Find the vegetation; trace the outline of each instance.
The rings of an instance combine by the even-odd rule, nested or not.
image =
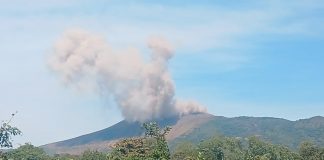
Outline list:
[[[3,148],[11,148],[12,146],[12,136],[20,135],[22,132],[17,128],[10,125],[10,124],[12,120],[15,115],[16,114],[12,114],[11,118],[7,121],[3,121],[1,124],[0,129],[0,149]],[[1,149],[0,151],[0,160],[6,158]]]
[[[143,159],[149,159],[156,160],[154,159],[162,160],[166,160],[170,159],[170,153],[167,142],[165,137],[170,130],[169,126],[161,130],[160,127],[155,122],[151,122],[149,123],[144,123],[143,126],[145,129],[145,137],[126,139],[121,141],[116,144],[114,149],[108,157],[110,159],[127,159],[131,160],[138,159],[138,160]]]
[[[171,159],[178,160],[194,160],[198,159],[213,160],[324,160],[324,148],[321,148],[310,142],[305,142],[300,145],[298,152],[290,150],[289,148],[284,146],[271,144],[271,143],[263,141],[256,137],[251,137],[246,140],[235,138],[217,136],[210,139],[202,141],[197,145],[187,142],[180,144],[174,151]]]
[[[299,153],[300,155],[303,159],[312,160],[324,160],[324,148],[321,148],[317,146],[310,142],[304,142],[300,145],[299,149]]]
[[[103,153],[96,151],[85,151],[79,159],[82,160],[105,160],[107,159],[107,155]]]
[[[25,143],[27,144],[21,146],[18,148],[6,153],[6,157],[10,159],[19,160],[24,160],[22,159],[29,160],[47,160],[51,158],[40,148],[34,146],[28,143]]]
[[[20,135],[21,133],[21,131],[17,128],[10,125],[10,124],[12,120],[15,115],[16,114],[12,114],[10,120],[6,121],[3,122],[0,127],[0,148],[11,148],[12,146],[12,136]]]
[[[309,141],[301,143],[298,148],[298,150],[290,150],[288,147],[267,142],[256,137],[252,137],[245,139],[232,137],[216,136],[196,143],[188,142],[179,142],[171,152],[165,137],[171,129],[168,127],[161,129],[156,122],[151,122],[149,123],[144,123],[145,135],[141,137],[125,139],[121,140],[115,144],[113,149],[108,153],[103,153],[96,151],[86,151],[81,155],[58,155],[50,156],[45,153],[43,149],[39,148],[27,143],[15,149],[9,151],[3,154],[0,160],[72,160],[170,160],[168,159],[177,160],[324,160],[324,149]]]

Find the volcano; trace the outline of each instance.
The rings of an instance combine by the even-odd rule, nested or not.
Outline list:
[[[119,140],[125,138],[136,137],[144,135],[144,130],[142,127],[142,123],[138,122],[129,122],[124,120],[112,126],[102,130],[67,140],[49,144],[41,146],[45,151],[51,154],[79,154],[86,150],[92,150],[105,151],[109,150],[114,143]],[[182,136],[191,132],[196,128],[213,119],[214,117],[213,115],[204,113],[197,113],[181,116],[177,116],[161,119],[156,120],[160,127],[164,127],[168,126],[172,128],[167,137],[169,141],[173,140],[180,136]]]
[[[307,119],[303,119],[295,121],[290,121],[285,119],[268,117],[242,117],[228,118],[220,116],[216,116],[205,113],[194,113],[196,114],[191,114],[160,119],[156,120],[160,127],[170,126],[172,128],[167,137],[167,139],[171,148],[179,142],[182,141],[190,141],[195,143],[215,135],[222,135],[234,137],[239,137],[243,138],[251,136],[256,136],[276,144],[282,144],[294,149],[298,146],[300,142],[307,140],[311,140],[321,146],[324,146],[324,117],[318,116]],[[144,130],[141,123],[137,122],[129,122],[124,120],[112,126],[102,130],[70,139],[45,145],[41,146],[48,154],[80,154],[86,150],[109,151],[114,143],[125,138],[136,137],[144,135]]]

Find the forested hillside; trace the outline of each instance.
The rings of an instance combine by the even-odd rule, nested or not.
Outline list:
[[[252,136],[255,136],[267,141],[269,141],[275,144],[280,144],[288,146],[292,149],[296,149],[302,141],[311,141],[315,143],[320,146],[324,146],[324,117],[319,116],[295,121],[291,121],[283,119],[267,117],[243,117],[229,118],[217,116],[213,119],[195,129],[189,134],[178,137],[177,141],[187,140],[194,142],[198,142],[201,140],[215,135],[215,134],[228,136],[233,137],[239,137],[244,138]]]

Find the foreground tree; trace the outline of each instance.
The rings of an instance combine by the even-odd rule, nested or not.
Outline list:
[[[52,158],[51,156],[51,160],[79,160],[80,158],[81,157],[77,155],[63,154],[55,154]]]
[[[11,148],[12,146],[12,136],[20,135],[22,132],[17,128],[10,125],[10,124],[12,120],[15,115],[16,114],[12,114],[11,118],[7,121],[3,121],[1,124],[0,129],[0,149],[2,148]],[[7,159],[6,154],[5,154],[0,150],[0,159]]]
[[[317,146],[313,143],[308,141],[301,143],[299,147],[299,153],[303,160],[324,160],[324,148],[321,148]]]
[[[170,154],[168,146],[166,139],[166,135],[167,135],[171,128],[167,127],[163,129],[162,129],[154,122],[148,122],[150,123],[145,123],[144,122],[143,127],[145,130],[145,136],[143,137],[126,139],[122,140],[115,144],[113,151],[109,154],[108,159],[119,160],[150,160],[148,159],[157,160],[169,160],[170,158]]]
[[[85,151],[82,155],[80,159],[81,160],[106,160],[107,158],[106,154],[96,151]]]
[[[145,145],[145,141],[144,138],[128,138],[130,139],[126,139],[122,140],[115,144],[113,151],[109,154],[108,159],[117,160],[121,160],[123,159],[128,160],[135,159],[133,160],[138,160],[145,159],[150,153],[150,149],[146,143]]]
[[[38,147],[36,147],[29,143],[27,143],[21,146],[16,149],[13,150],[6,153],[6,155],[8,159],[21,160],[47,160],[51,159],[45,152],[44,150]]]
[[[298,154],[288,149],[287,147],[279,145],[275,145],[267,142],[262,141],[259,139],[255,137],[252,137],[248,139],[248,147],[246,151],[245,158],[247,160],[300,160],[301,158]]]
[[[153,148],[152,158],[157,159],[170,159],[170,150],[169,150],[166,138],[166,136],[169,132],[172,129],[169,127],[167,127],[163,129],[160,128],[156,122],[151,122],[147,123],[144,123],[143,126],[145,129],[145,136],[149,138],[147,139],[153,141],[153,143],[151,143],[151,147]]]
[[[174,150],[171,157],[172,160],[194,160],[198,159],[199,155],[199,153],[201,154],[198,150],[197,146],[190,142],[181,142],[183,143],[179,143]],[[199,156],[202,157],[202,155]]]
[[[0,129],[0,148],[11,148],[12,146],[12,136],[20,135],[22,132],[17,128],[10,125],[10,124],[12,120],[15,115],[16,114],[12,114],[11,118],[7,121],[2,122]]]
[[[202,142],[198,145],[198,149],[200,154],[197,156],[202,157],[199,159],[205,159],[222,160],[226,159],[235,160],[240,160],[244,159],[244,149],[240,138],[233,138],[221,136],[216,136]]]
[[[287,147],[279,145],[272,144],[261,140],[255,137],[252,137],[246,140],[239,138],[235,138],[219,136],[216,136],[209,139],[205,140],[201,142],[197,145],[190,143],[183,143],[178,146],[175,150],[172,155],[172,159],[177,160],[302,160],[301,156],[297,153],[292,151]],[[314,156],[315,155],[321,155],[316,153],[321,153],[319,148],[315,153],[313,149],[309,149],[313,152],[306,152],[305,150],[305,155]],[[322,157],[322,159],[317,156],[315,160],[324,160]],[[309,159],[305,156],[304,160]]]

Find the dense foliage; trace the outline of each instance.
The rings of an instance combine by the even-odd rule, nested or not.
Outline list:
[[[189,142],[186,142],[178,145],[174,151],[171,159],[178,160],[194,160],[198,159],[213,160],[324,160],[324,148],[321,148],[310,142],[305,142],[301,144],[298,151],[292,151],[287,147],[279,145],[275,145],[261,140],[256,137],[251,137],[245,140],[237,138],[233,138],[218,136],[205,140],[196,145]]]
[[[321,148],[317,146],[310,142],[304,142],[300,145],[299,149],[299,153],[300,155],[303,159],[314,160],[324,160],[324,148]]]
[[[165,137],[170,130],[170,128],[168,127],[161,129],[158,125],[158,124],[154,122],[149,122],[151,123],[144,123],[143,126],[145,130],[145,137],[135,138],[128,139],[122,140],[115,145],[115,147],[108,157],[110,159],[118,160],[121,159],[127,159],[132,160],[149,159],[156,160],[154,159],[165,160],[170,159],[170,153],[167,142]]]
[[[51,158],[40,148],[34,146],[28,143],[27,144],[23,145],[18,148],[6,153],[6,157],[10,159],[19,160],[47,160]]]

